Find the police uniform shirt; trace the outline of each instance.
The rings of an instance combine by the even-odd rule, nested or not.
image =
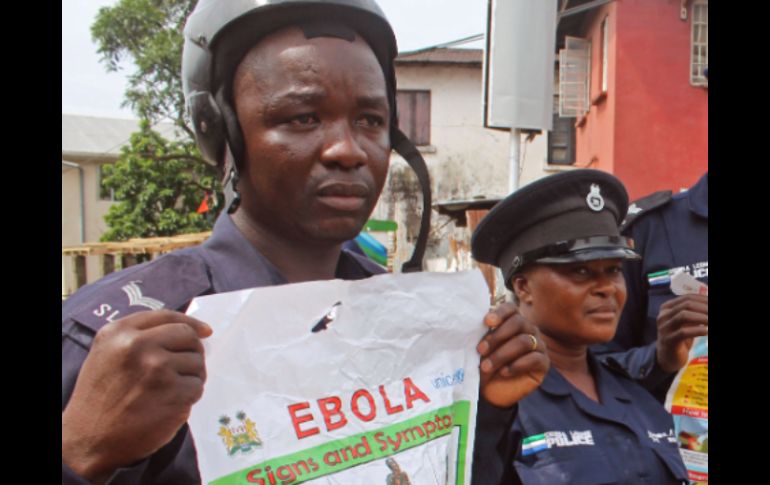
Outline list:
[[[500,484],[520,483],[537,485],[578,484],[582,485],[605,484],[685,484],[687,475],[679,454],[671,416],[638,384],[626,376],[599,363],[589,351],[589,364],[595,376],[601,403],[593,401],[572,385],[551,366],[541,387],[518,403],[518,412],[511,431],[504,477]]]
[[[657,318],[661,304],[675,297],[670,289],[670,276],[677,268],[682,268],[701,281],[708,283],[708,172],[691,188],[685,192],[666,198],[652,196],[642,199],[631,205],[623,232],[634,239],[637,252],[642,255],[642,260],[626,262],[624,269],[628,291],[628,298],[615,336],[611,343],[593,348],[604,359],[610,358],[614,360],[662,402],[673,378],[672,374],[664,374],[656,365]]]
[[[134,266],[108,276],[82,288],[62,304],[62,411],[70,399],[78,374],[91,346],[95,333],[107,323],[139,311],[157,310],[163,308],[184,312],[192,299],[197,296],[256,287],[280,285],[287,282],[274,265],[258,252],[238,230],[228,215],[223,213],[217,219],[211,237],[202,245],[173,252],[147,263]],[[194,446],[185,425],[171,442],[150,457],[131,467],[118,470],[107,483],[114,484],[135,483],[167,484],[171,485],[200,483]],[[367,258],[342,250],[335,277],[349,280],[362,279],[385,270]],[[90,483],[77,475],[62,462],[62,484],[83,484]]]

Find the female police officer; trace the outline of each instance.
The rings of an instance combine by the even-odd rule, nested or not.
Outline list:
[[[627,210],[628,198],[624,186],[614,176],[595,170],[575,170],[541,179],[515,192],[495,207],[481,223],[473,235],[472,249],[475,259],[501,267],[508,288],[514,292],[522,315],[539,328],[552,365],[539,389],[518,403],[518,413],[505,443],[501,444],[504,473],[501,483],[550,484],[566,483],[601,484],[681,483],[687,476],[678,451],[671,417],[658,402],[621,370],[607,367],[597,361],[588,349],[589,345],[612,340],[626,297],[626,290],[621,264],[624,259],[637,259],[632,241],[619,235],[618,226]],[[535,338],[530,337],[533,348],[541,344]]]

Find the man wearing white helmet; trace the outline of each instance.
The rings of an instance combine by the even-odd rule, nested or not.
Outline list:
[[[187,22],[182,67],[185,96],[199,146],[205,158],[223,169],[228,210],[220,215],[208,242],[114,274],[81,289],[62,305],[62,483],[199,483],[195,450],[186,423],[192,404],[200,398],[206,376],[201,339],[212,333],[208,325],[181,313],[195,296],[262,286],[335,278],[362,279],[384,270],[362,256],[340,249],[343,242],[356,236],[375,206],[386,177],[391,149],[399,151],[415,170],[423,188],[423,222],[415,253],[403,271],[420,270],[430,215],[430,191],[427,170],[416,148],[397,128],[393,60],[397,52],[393,31],[373,0],[202,0]],[[502,309],[487,315],[484,322],[495,329],[479,345],[482,356],[482,394],[489,403],[505,408],[532,391],[544,376],[549,363],[541,348],[533,349],[531,336],[538,331]]]

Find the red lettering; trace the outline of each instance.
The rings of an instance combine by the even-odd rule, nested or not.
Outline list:
[[[282,481],[282,483],[290,483],[296,480],[297,477],[292,469],[290,465],[281,465],[277,469],[276,477]]]
[[[435,422],[438,427],[439,430],[443,430],[444,429],[441,425],[441,419],[437,414],[435,417]]]
[[[445,428],[450,428],[452,425],[452,417],[448,415],[446,415],[442,417],[442,422]]]
[[[319,427],[313,427],[306,430],[300,429],[300,424],[313,420],[312,414],[308,414],[298,417],[297,412],[302,410],[309,409],[310,406],[308,402],[294,404],[290,405],[289,404],[288,409],[297,438],[301,439],[320,433]]]
[[[323,416],[327,431],[329,431],[340,428],[346,425],[348,421],[347,419],[341,411],[342,403],[340,398],[332,396],[327,398],[318,399],[318,405],[323,415]],[[333,422],[332,419],[335,415],[339,418]]]
[[[246,477],[247,482],[252,483],[256,483],[260,485],[265,485],[265,483],[264,479],[256,475],[260,475],[262,471],[259,467],[250,471],[249,472]]]
[[[277,485],[277,483],[275,479],[275,476],[271,469],[270,465],[266,466],[265,470],[268,475],[269,483],[271,485]]]
[[[274,475],[271,470],[271,468],[268,464],[264,471],[268,477],[268,481],[266,481],[264,477],[256,476],[264,472],[261,468],[256,468],[250,471],[249,472],[246,477],[247,482],[251,483],[255,483],[259,485],[277,485]]]
[[[379,392],[383,399],[385,408],[387,414],[390,415],[403,411],[403,405],[399,405],[392,407],[389,398],[386,393],[383,385],[379,385]]]
[[[412,402],[418,399],[422,400],[427,403],[430,401],[426,394],[422,391],[412,382],[411,378],[408,377],[404,379],[404,391],[407,409],[411,409],[413,406]]]
[[[371,394],[366,389],[360,389],[355,392],[351,398],[351,411],[361,420],[367,422],[373,420],[376,416],[376,408],[374,400]],[[366,415],[362,413],[359,407],[359,402],[361,397],[364,397],[368,401],[370,412]]]

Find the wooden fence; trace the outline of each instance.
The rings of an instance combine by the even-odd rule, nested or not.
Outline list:
[[[73,258],[74,262],[73,267],[74,274],[75,290],[86,284],[87,261],[86,256],[100,256],[101,271],[102,275],[106,275],[118,269],[126,268],[144,260],[154,259],[158,255],[182,248],[200,244],[210,236],[211,231],[198,233],[186,234],[171,237],[137,238],[126,241],[118,242],[88,243],[78,245],[62,247],[62,256]],[[67,296],[63,287],[63,300]]]

